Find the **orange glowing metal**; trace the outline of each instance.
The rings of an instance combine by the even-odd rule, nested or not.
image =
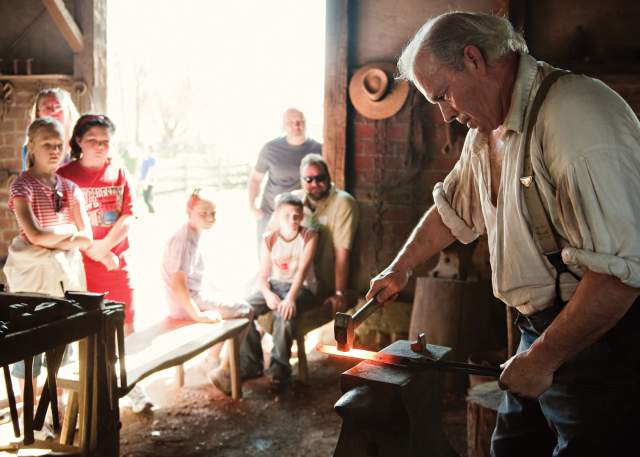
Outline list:
[[[317,351],[330,355],[334,355],[339,356],[364,360],[375,360],[379,358],[378,354],[377,352],[360,349],[355,349],[353,348],[348,351],[342,351],[338,350],[336,346],[318,344],[316,348]]]

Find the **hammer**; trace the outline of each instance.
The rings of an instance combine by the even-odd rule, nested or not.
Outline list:
[[[379,309],[381,305],[374,296],[373,298],[366,302],[364,306],[357,311],[353,316],[346,313],[337,312],[336,314],[334,324],[334,334],[336,341],[338,350],[345,352],[350,350],[353,346],[354,334],[356,328],[373,313]]]

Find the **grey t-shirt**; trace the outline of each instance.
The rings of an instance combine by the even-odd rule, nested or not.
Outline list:
[[[301,145],[294,146],[289,144],[285,137],[280,137],[265,144],[260,153],[254,169],[259,173],[268,173],[268,180],[265,187],[260,208],[267,216],[274,212],[274,197],[281,193],[291,191],[300,188],[300,178],[299,169],[302,158],[309,153],[315,153],[320,154],[322,145],[313,139],[308,139]]]

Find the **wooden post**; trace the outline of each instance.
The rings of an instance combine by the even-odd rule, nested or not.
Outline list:
[[[102,113],[106,112],[107,76],[106,62],[107,58],[106,9],[106,0],[76,0],[74,6],[75,18],[82,32],[83,44],[82,50],[74,55],[74,78],[84,82],[87,87],[87,93],[75,100],[80,112],[91,112]]]
[[[349,0],[326,0],[325,80],[323,154],[328,164],[334,183],[340,188],[344,189],[346,184],[345,169],[347,117],[348,58],[348,12]]]

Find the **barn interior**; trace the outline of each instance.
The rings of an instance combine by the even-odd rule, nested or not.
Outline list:
[[[620,94],[638,116],[640,112],[640,40],[636,29],[640,16],[640,3],[630,0],[535,0],[324,0],[319,40],[323,45],[312,52],[323,73],[313,80],[301,69],[299,88],[309,80],[320,99],[305,106],[309,128],[320,142],[334,185],[355,197],[360,217],[350,256],[349,289],[357,293],[354,310],[363,307],[370,281],[391,262],[427,209],[433,205],[432,191],[459,160],[468,127],[444,121],[439,109],[427,101],[411,83],[397,110],[378,119],[359,111],[350,94],[350,83],[357,72],[370,63],[386,70],[390,84],[398,86],[396,64],[405,45],[428,18],[448,11],[463,10],[504,15],[525,38],[532,56],[555,66],[600,79]],[[211,362],[204,348],[228,340],[228,353],[238,352],[236,334],[202,334],[197,351],[189,350],[127,376],[139,376],[156,406],[141,415],[110,405],[111,416],[100,419],[102,401],[109,402],[108,393],[94,395],[93,414],[80,399],[79,431],[62,445],[59,438],[26,443],[24,433],[15,437],[6,378],[0,391],[0,455],[18,455],[44,444],[71,455],[185,455],[258,456],[393,455],[366,453],[364,441],[342,442],[351,413],[333,409],[344,393],[367,377],[352,370],[361,361],[314,351],[317,344],[335,344],[333,316],[327,311],[308,321],[293,350],[294,384],[285,392],[274,392],[266,379],[246,381],[232,399],[210,384],[201,366]],[[163,316],[158,264],[169,226],[183,215],[182,205],[189,188],[207,186],[217,189],[219,229],[217,272],[240,296],[256,268],[253,221],[246,210],[246,184],[260,144],[276,135],[283,109],[296,104],[280,97],[271,104],[269,91],[256,76],[242,78],[241,86],[219,89],[252,94],[256,108],[230,109],[206,98],[207,110],[196,117],[215,116],[216,131],[225,129],[225,122],[250,124],[251,113],[270,105],[273,130],[230,139],[257,149],[238,158],[225,155],[225,148],[184,140],[191,132],[180,120],[187,107],[169,103],[154,112],[161,132],[151,139],[141,138],[144,105],[117,105],[115,124],[126,132],[131,149],[116,150],[135,177],[142,160],[144,144],[153,143],[159,160],[154,214],[143,208],[131,241],[147,250],[133,261],[141,319],[156,324]],[[0,261],[3,265],[19,227],[8,203],[10,185],[22,171],[21,151],[38,91],[56,86],[68,91],[79,113],[111,114],[118,101],[110,95],[110,42],[120,29],[109,12],[112,0],[1,0],[0,5]],[[415,270],[404,292],[357,326],[354,346],[374,353],[402,341],[416,341],[422,332],[429,344],[448,349],[448,359],[493,368],[513,354],[519,340],[512,316],[501,301],[493,297],[487,240],[484,236],[470,245],[456,243]],[[373,396],[385,415],[406,414],[419,423],[426,439],[417,440],[415,430],[387,428],[390,442],[422,442],[421,455],[487,455],[497,407],[495,375],[436,371],[413,373],[410,382],[387,373],[385,390]],[[225,55],[202,55],[212,81],[218,73],[234,76],[236,61],[255,59],[277,68],[282,50],[267,59],[227,42]],[[165,25],[165,42],[158,43],[144,35],[127,30],[132,39],[166,48],[165,66],[198,73],[173,46],[170,18]],[[180,10],[210,15],[217,7],[196,2],[161,2],[166,11],[175,10],[175,27],[187,34],[190,24],[176,25],[182,18]],[[295,32],[279,29],[284,23],[273,21],[260,31],[296,41]],[[61,398],[67,398],[66,386],[89,399],[81,380],[58,382]],[[187,88],[172,83],[150,96],[161,97],[163,90],[185,100]],[[396,400],[407,394],[423,413],[407,413]],[[25,407],[18,382],[12,382],[20,416],[38,406]],[[210,151],[210,162],[188,166],[198,148]],[[175,335],[165,345],[201,337],[197,330]],[[60,343],[50,331],[52,342],[38,342],[48,351]],[[288,9],[311,7],[300,2],[283,2]],[[295,69],[287,69],[282,80],[295,80]],[[420,391],[407,393],[406,383],[420,384]],[[248,1],[246,17],[259,14]],[[129,80],[128,94],[136,94],[135,80]],[[191,107],[198,104],[199,94],[190,93]],[[113,383],[121,387],[121,374],[115,373]],[[101,420],[113,422],[99,432]]]

